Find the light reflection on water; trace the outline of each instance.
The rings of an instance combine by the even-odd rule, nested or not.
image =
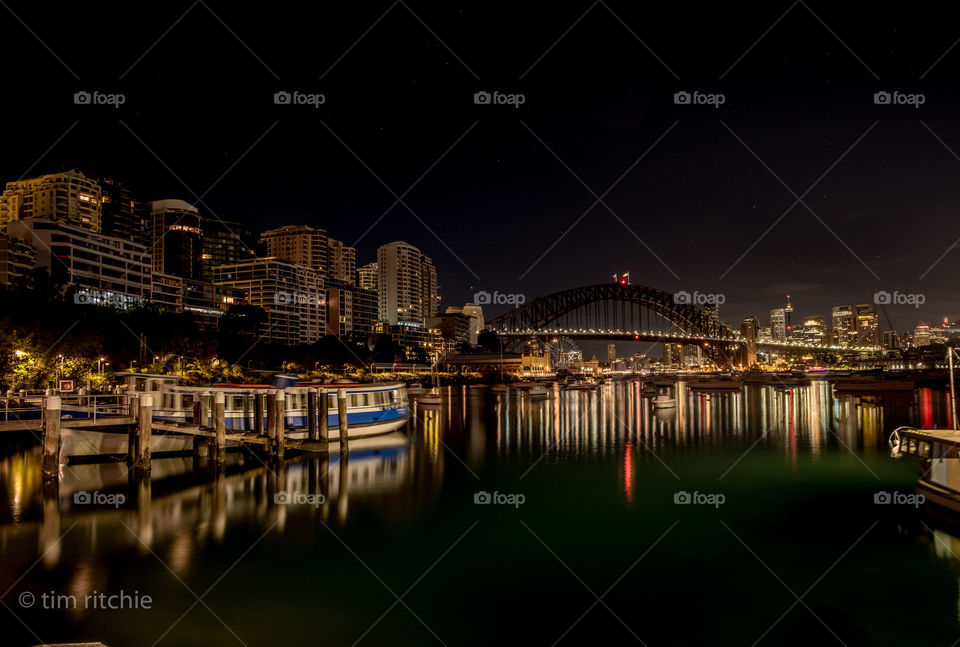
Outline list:
[[[545,398],[514,390],[501,394],[482,388],[446,388],[443,405],[416,408],[416,419],[401,432],[351,443],[350,455],[293,459],[281,465],[232,451],[224,475],[196,466],[191,458],[154,458],[151,483],[135,482],[124,463],[73,465],[65,469],[58,492],[45,491],[40,480],[40,455],[38,447],[12,448],[0,462],[0,553],[3,557],[0,585],[7,589],[25,568],[38,559],[46,573],[66,569],[60,589],[78,596],[104,590],[123,577],[121,565],[132,551],[149,559],[154,555],[182,580],[205,571],[205,547],[229,544],[233,536],[257,536],[267,530],[307,546],[326,529],[348,533],[352,525],[415,533],[440,505],[445,490],[470,492],[489,474],[513,474],[514,486],[531,473],[531,488],[572,466],[613,464],[620,497],[629,509],[648,494],[652,477],[669,484],[678,460],[692,457],[718,463],[713,479],[735,467],[749,475],[761,460],[795,469],[807,462],[862,460],[868,472],[887,461],[886,437],[898,425],[934,426],[947,424],[948,402],[941,391],[875,395],[835,394],[823,380],[792,387],[749,385],[740,391],[707,393],[678,385],[676,408],[655,410],[638,381],[619,381],[595,391],[552,389]],[[124,494],[126,502],[117,509],[91,508],[75,503],[76,492],[95,491]],[[937,555],[955,559],[960,540],[938,527],[927,534]],[[283,491],[323,496],[323,502],[315,505],[276,505],[276,496]]]

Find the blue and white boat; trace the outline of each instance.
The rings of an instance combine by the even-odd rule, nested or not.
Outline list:
[[[256,428],[256,396],[275,398],[281,390],[284,396],[284,425],[288,439],[306,438],[308,423],[308,396],[311,391],[320,388],[327,390],[327,402],[320,404],[321,414],[326,413],[331,441],[337,441],[339,434],[338,392],[342,391],[346,398],[348,438],[353,439],[389,433],[402,428],[411,417],[406,386],[402,383],[340,384],[299,384],[278,389],[268,385],[226,384],[201,387],[181,385],[178,377],[132,373],[121,374],[120,405],[130,404],[134,396],[149,394],[153,396],[153,420],[177,424],[193,424],[199,412],[201,425],[213,427],[212,410],[217,393],[223,393],[226,430],[236,432],[253,432]],[[63,432],[61,455],[65,457],[104,454],[125,454],[127,450],[127,435],[125,431],[70,429]],[[193,448],[193,436],[172,433],[153,434],[150,450],[154,453],[189,451]],[[63,406],[64,417],[90,417],[93,407],[81,399],[76,405]],[[262,407],[263,429],[267,426],[266,407]],[[283,378],[289,384],[288,375]]]

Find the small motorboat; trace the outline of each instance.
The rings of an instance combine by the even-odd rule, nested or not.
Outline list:
[[[534,384],[527,389],[528,395],[532,397],[542,397],[547,396],[548,390],[546,386],[539,384]]]
[[[662,394],[652,398],[652,404],[655,409],[664,409],[676,407],[676,400],[668,395]]]
[[[416,397],[417,404],[428,406],[433,405],[440,405],[442,402],[442,397],[436,389],[431,389],[430,391]]]

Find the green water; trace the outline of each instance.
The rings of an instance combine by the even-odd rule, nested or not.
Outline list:
[[[592,392],[555,392],[543,399],[477,389],[448,391],[441,407],[417,410],[417,421],[400,434],[354,445],[348,460],[308,458],[264,467],[255,456],[233,455],[225,477],[193,472],[188,460],[156,459],[150,496],[126,483],[126,465],[78,466],[65,473],[59,494],[45,497],[40,484],[38,450],[28,439],[8,444],[0,468],[3,507],[0,530],[1,644],[100,640],[109,645],[376,645],[603,644],[818,645],[951,644],[959,638],[958,591],[960,540],[953,539],[951,520],[908,505],[873,503],[877,491],[911,493],[917,474],[914,464],[889,458],[885,438],[898,424],[944,423],[945,401],[939,392],[835,397],[825,382],[797,388],[748,387],[743,393],[702,395],[685,390],[674,410],[653,411],[631,381]],[[150,595],[151,609],[85,609],[84,597],[93,593]],[[80,490],[125,496],[119,507],[77,504],[73,495]],[[76,597],[78,608],[48,608],[42,594]],[[274,504],[280,491],[315,496],[299,504]],[[482,491],[501,502],[475,503]],[[678,505],[683,491],[700,502]],[[27,592],[35,597],[28,609],[21,598]]]

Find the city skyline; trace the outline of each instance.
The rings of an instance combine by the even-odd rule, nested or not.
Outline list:
[[[599,5],[572,12],[512,8],[513,21],[507,25],[476,9],[383,6],[328,9],[338,29],[284,25],[278,33],[304,37],[293,46],[241,13],[227,10],[221,22],[199,5],[173,26],[188,7],[156,8],[141,34],[123,34],[123,12],[97,14],[112,45],[79,43],[63,21],[36,34],[55,55],[26,30],[14,30],[2,50],[16,57],[24,74],[57,80],[20,96],[9,117],[32,128],[9,131],[0,177],[8,179],[75,166],[106,175],[120,170],[150,196],[179,197],[226,221],[247,220],[263,228],[293,223],[336,229],[345,244],[364,249],[360,261],[372,261],[369,237],[430,249],[452,304],[466,302],[476,291],[545,295],[572,285],[603,283],[613,273],[631,270],[633,282],[671,291],[723,292],[729,322],[766,310],[787,293],[821,314],[837,303],[869,303],[875,290],[925,295],[929,321],[960,315],[950,278],[960,261],[952,245],[960,233],[952,224],[960,194],[960,132],[950,120],[955,107],[950,80],[960,61],[947,20],[899,23],[885,13],[852,19],[820,7],[766,7],[742,14],[720,39],[706,26],[720,9],[701,9],[701,21],[680,24],[667,8]],[[123,94],[122,105],[75,103],[77,93]],[[912,307],[890,307],[896,329],[911,328],[917,313]],[[481,92],[524,95],[523,103],[475,103]],[[274,103],[282,93],[323,94],[323,103]],[[897,96],[924,95],[920,104],[875,103],[880,92]],[[723,94],[723,104],[675,103],[684,91],[693,97]],[[43,21],[36,8],[16,6],[27,25]],[[483,30],[502,35],[499,48],[488,48]],[[200,40],[211,45],[204,54],[183,45]]]

